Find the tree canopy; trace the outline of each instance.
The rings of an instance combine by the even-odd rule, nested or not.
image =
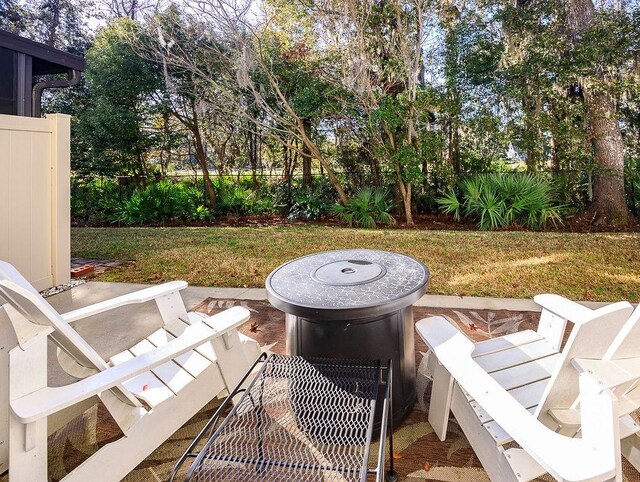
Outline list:
[[[262,2],[205,0],[180,2],[97,2],[90,10],[78,0],[42,0],[32,5],[8,0],[0,0],[0,27],[86,56],[89,65],[83,83],[73,91],[49,96],[49,108],[74,113],[74,171],[82,176],[160,173],[194,168],[209,178],[210,170],[222,173],[248,168],[255,174],[266,170],[286,177],[301,172],[310,191],[317,175],[327,178],[343,205],[364,186],[391,187],[401,214],[409,224],[417,211],[437,208],[435,198],[446,193],[470,173],[525,170],[554,180],[557,199],[576,211],[590,210],[595,220],[624,224],[637,204],[634,183],[640,184],[640,5],[639,1],[585,0],[439,0],[314,0],[310,2],[267,0]],[[215,204],[215,189],[212,181],[205,185],[211,209]]]

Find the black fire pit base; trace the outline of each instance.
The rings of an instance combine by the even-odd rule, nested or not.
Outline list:
[[[416,401],[416,375],[414,351],[414,328],[412,306],[376,317],[360,320],[336,320],[332,321],[312,320],[290,314],[286,314],[287,354],[294,356],[301,356],[309,358],[329,358],[366,360],[377,359],[393,361],[393,421],[395,426],[401,422],[413,407]],[[379,429],[381,413],[377,411],[375,427]]]

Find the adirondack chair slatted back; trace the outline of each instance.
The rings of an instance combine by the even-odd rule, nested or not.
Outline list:
[[[627,322],[618,334],[608,349],[603,358],[606,360],[617,360],[631,358],[640,358],[640,303]]]
[[[632,315],[622,328],[605,354],[603,358],[606,361],[618,362],[622,364],[625,360],[633,362],[634,364],[640,361],[640,305],[639,303]],[[619,398],[623,398],[627,405],[624,409],[631,410],[637,410],[640,405],[640,379],[636,378],[627,381],[614,388],[614,392]]]
[[[55,330],[49,335],[57,346],[81,366],[98,371],[103,371],[109,368],[108,364],[56,311],[12,266],[7,263],[0,261],[0,300],[4,300],[15,311],[14,315],[21,316],[28,321],[37,325],[50,326]],[[111,391],[122,401],[133,406],[141,406],[136,397],[127,390],[120,386]],[[11,309],[7,309],[7,315],[12,316]],[[6,276],[12,279],[2,279]]]
[[[32,323],[40,325],[53,327],[55,331],[50,336],[58,346],[72,357],[80,364],[88,368],[95,368],[102,370],[108,368],[108,364],[68,323],[64,321],[56,311],[38,295],[37,297],[12,281],[2,280],[0,284],[0,295],[21,315]]]
[[[35,295],[39,295],[38,291],[25,279],[15,267],[8,263],[0,260],[0,280],[7,280],[12,281]],[[0,304],[2,304],[2,298],[0,295]]]
[[[633,311],[633,307],[628,302],[619,302],[594,310],[590,319],[578,320],[573,328],[563,349],[560,358],[548,383],[536,410],[535,415],[539,420],[553,430],[557,429],[557,424],[548,413],[550,409],[569,409],[579,397],[579,372],[572,366],[571,361],[576,358],[603,359],[607,351],[623,328]]]

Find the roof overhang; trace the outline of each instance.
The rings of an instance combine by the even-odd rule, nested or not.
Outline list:
[[[60,50],[44,44],[33,41],[0,29],[0,46],[8,49],[28,55],[32,57],[32,71],[33,75],[43,75],[50,74],[65,73],[71,70],[83,71],[86,67],[86,62],[83,58]]]

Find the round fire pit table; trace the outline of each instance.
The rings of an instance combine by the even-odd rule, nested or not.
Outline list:
[[[429,278],[429,271],[425,265],[408,256],[379,250],[354,249],[322,252],[295,259],[276,268],[266,280],[268,299],[272,305],[286,313],[286,341],[288,354],[311,357],[374,360],[393,360],[393,421],[400,422],[416,401],[414,330],[412,306],[425,292]]]

